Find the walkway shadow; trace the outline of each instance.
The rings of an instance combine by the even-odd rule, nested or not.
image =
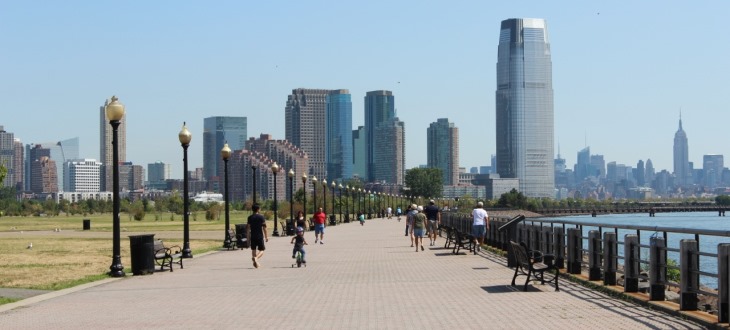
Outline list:
[[[482,287],[481,288],[488,293],[500,293],[523,292],[543,292],[535,287],[529,286],[527,291],[522,291],[522,287],[514,287],[510,285],[498,285],[500,286]]]

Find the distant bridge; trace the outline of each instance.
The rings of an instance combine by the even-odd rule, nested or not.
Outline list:
[[[617,205],[610,207],[589,207],[567,208],[552,208],[538,209],[533,211],[547,217],[565,216],[574,215],[587,215],[589,214],[593,216],[609,214],[619,214],[644,213],[652,217],[657,213],[680,212],[715,212],[720,216],[725,216],[725,212],[730,210],[730,206],[704,205],[685,205],[663,206],[624,206]]]

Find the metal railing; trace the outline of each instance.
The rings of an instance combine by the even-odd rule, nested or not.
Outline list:
[[[624,292],[646,291],[652,301],[664,301],[667,287],[679,288],[679,311],[698,311],[699,294],[717,298],[717,306],[702,306],[717,313],[719,323],[727,323],[730,319],[730,231],[603,223],[599,222],[569,221],[532,218],[507,226],[508,218],[492,217],[485,244],[509,252],[509,241],[524,242],[531,249],[554,255],[556,265],[568,274],[581,274],[585,271],[590,281],[602,281],[604,285],[618,285],[621,278]],[[470,226],[472,219],[467,214],[444,213],[441,221],[462,229]],[[717,291],[706,287],[708,283],[715,283]],[[679,282],[673,281],[678,272]],[[495,229],[500,227],[508,229],[500,231]],[[513,266],[508,259],[508,266]]]

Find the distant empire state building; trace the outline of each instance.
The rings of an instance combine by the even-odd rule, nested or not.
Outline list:
[[[689,168],[688,141],[687,136],[682,127],[681,115],[680,115],[678,132],[675,132],[673,150],[673,160],[675,180],[676,187],[684,187],[689,185],[689,177],[690,173]]]
[[[527,197],[555,197],[554,162],[554,119],[551,54],[546,25],[543,19],[526,19],[508,19],[501,22],[498,50],[496,103],[496,125],[497,173],[503,178],[519,178],[519,190]]]

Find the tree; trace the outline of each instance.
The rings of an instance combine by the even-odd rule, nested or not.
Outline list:
[[[520,209],[528,209],[528,201],[526,197],[522,193],[517,191],[516,189],[512,189],[509,193],[502,194],[499,199],[497,206],[507,208]]]
[[[443,181],[441,169],[435,168],[414,168],[406,171],[405,184],[408,188],[404,193],[412,196],[433,197],[434,198],[443,196]]]
[[[7,174],[7,169],[4,164],[5,163],[0,163],[0,186],[1,186]]]
[[[722,206],[730,205],[730,196],[726,195],[719,195],[721,196],[717,196],[715,199],[716,204]]]

